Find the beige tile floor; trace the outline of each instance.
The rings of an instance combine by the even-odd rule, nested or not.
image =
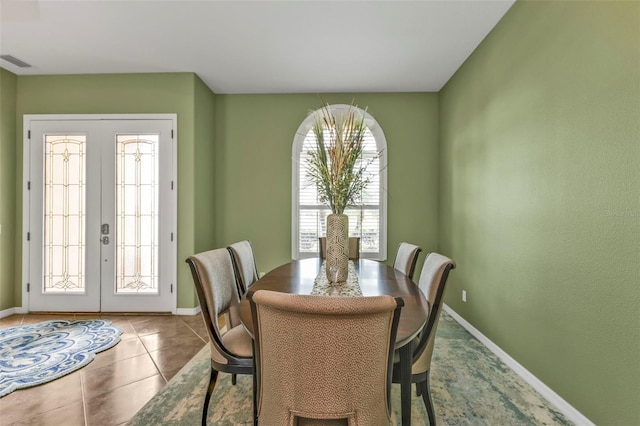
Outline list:
[[[0,399],[0,426],[11,425],[94,426],[123,425],[208,342],[207,332],[200,315],[192,316],[150,315],[65,314],[45,315],[12,315],[0,320],[0,328],[55,319],[72,319],[103,318],[108,319],[123,329],[122,339],[116,346],[98,354],[90,364],[60,379],[35,387],[18,390]]]

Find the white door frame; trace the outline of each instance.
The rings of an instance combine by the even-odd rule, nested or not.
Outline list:
[[[31,173],[30,136],[29,132],[31,121],[65,121],[72,120],[76,121],[87,120],[171,120],[173,129],[172,140],[171,180],[173,189],[170,193],[172,208],[170,221],[173,235],[172,243],[170,247],[171,265],[170,279],[172,292],[171,297],[171,313],[177,314],[177,172],[177,114],[24,114],[23,119],[23,188],[22,192],[23,200],[22,235],[22,305],[21,312],[29,312],[30,259],[30,249],[28,240],[30,221],[30,200],[29,193],[30,185],[29,181]]]

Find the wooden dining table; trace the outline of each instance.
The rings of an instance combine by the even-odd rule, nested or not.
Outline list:
[[[401,403],[402,425],[411,425],[411,392],[412,342],[426,323],[428,311],[428,301],[417,285],[403,273],[384,263],[366,259],[361,259],[354,262],[359,288],[362,296],[371,296],[388,295],[402,298],[404,302],[400,316],[395,345],[400,355],[401,385]],[[295,260],[275,268],[250,286],[252,291],[269,290],[287,293],[308,295],[313,293],[317,295],[316,279],[321,268],[321,260],[317,258]],[[250,305],[248,299],[244,298],[240,304],[240,319],[247,330],[253,337],[253,323]]]

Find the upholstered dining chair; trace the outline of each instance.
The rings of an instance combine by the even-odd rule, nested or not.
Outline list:
[[[249,288],[258,278],[258,273],[251,243],[249,240],[245,240],[232,244],[227,248],[231,254],[235,272],[236,272],[236,279],[240,295],[242,298]]]
[[[349,243],[348,241],[349,249],[349,260],[358,260],[360,257],[360,237],[349,237]],[[320,251],[319,252],[321,260],[324,260],[326,257],[326,237],[320,237],[319,240]]]
[[[417,260],[422,248],[416,245],[404,242],[401,242],[398,247],[394,263],[394,268],[402,272],[411,279],[413,279],[414,272]]]
[[[202,417],[202,426],[206,425],[206,421],[209,402],[216,383],[218,372],[237,374],[253,374],[253,362],[252,339],[240,322],[237,310],[239,301],[231,256],[227,249],[216,249],[190,256],[186,261],[190,266],[201,309],[201,313],[209,335],[209,342],[211,353],[211,364],[210,379],[205,398]],[[227,324],[227,332],[221,333],[217,318],[231,311],[231,324]]]
[[[418,284],[429,302],[429,311],[427,321],[421,333],[412,344],[414,348],[411,376],[411,382],[416,384],[417,394],[422,397],[427,410],[430,426],[436,426],[435,413],[430,391],[429,376],[437,328],[442,310],[444,293],[449,273],[456,266],[454,261],[438,253],[429,253],[426,258],[420,276]],[[392,379],[394,383],[401,383],[400,367],[398,361],[394,366]]]
[[[258,280],[258,273],[251,243],[248,239],[230,245],[226,248],[230,253],[234,269],[237,288],[240,299],[242,299],[248,289],[254,282]],[[235,325],[239,324],[239,318],[235,317],[233,310],[230,315],[224,317]],[[232,373],[232,384],[236,386],[237,380],[237,375]]]
[[[258,424],[271,425],[368,425],[375,426],[391,424],[390,392],[392,359],[402,299],[389,296],[359,297],[339,297],[289,294],[263,290],[248,292],[252,311],[254,327],[256,402],[254,411]]]

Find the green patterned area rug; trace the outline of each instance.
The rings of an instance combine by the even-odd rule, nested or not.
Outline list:
[[[438,329],[431,375],[432,394],[439,424],[454,425],[571,425],[569,421],[499,359],[448,315],[443,312]],[[151,400],[131,419],[129,426],[168,425],[200,425],[202,407],[209,377],[209,349],[207,345]],[[250,425],[252,412],[252,379],[248,376],[238,376],[238,385],[231,385],[230,375],[220,373],[210,404],[208,419],[208,425]],[[428,425],[425,407],[421,398],[416,396],[413,387],[412,414],[412,425]],[[399,385],[392,385],[392,405],[397,424],[399,424],[400,394]]]

